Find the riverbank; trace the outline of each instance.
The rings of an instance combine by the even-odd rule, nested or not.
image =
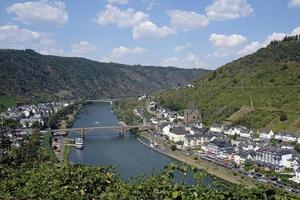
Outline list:
[[[66,108],[67,112],[61,112],[62,114],[58,117],[57,121],[58,129],[63,129],[70,128],[75,120],[77,115],[81,109],[84,105],[84,103],[82,102],[78,102]],[[54,145],[52,148],[54,151],[58,160],[61,162],[66,163],[64,164],[68,163],[68,158],[70,151],[71,146],[70,145],[66,145],[66,138],[68,138],[67,132],[66,134],[65,132],[66,136],[62,136],[54,137],[52,138],[52,142]],[[53,147],[55,146],[55,150]]]
[[[232,171],[231,170],[213,163],[203,160],[199,158],[197,160],[181,151],[175,150],[177,151],[172,151],[168,145],[163,141],[155,137],[154,137],[148,133],[142,132],[140,136],[148,140],[152,140],[158,144],[160,148],[158,149],[154,148],[150,148],[158,152],[171,158],[202,170],[204,170],[209,174],[226,181],[235,184],[242,184],[251,187],[255,186],[255,181],[250,178],[249,177],[238,174]],[[149,147],[149,146],[142,142],[142,144],[143,144]]]

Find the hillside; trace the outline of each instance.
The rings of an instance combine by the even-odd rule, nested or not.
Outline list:
[[[195,87],[181,90],[168,90],[160,93],[157,97],[161,104],[176,110],[181,110],[192,104],[196,105],[203,111],[204,117],[204,121],[208,124],[216,122],[224,122],[232,124],[242,124],[255,129],[266,127],[276,130],[286,130],[300,132],[300,44],[299,37],[290,37],[280,41],[274,41],[265,48],[260,49],[256,53],[249,55],[227,64],[207,74],[198,80]],[[284,116],[288,119],[283,118],[280,121],[280,116]]]
[[[21,97],[26,97],[31,99],[44,100],[56,98],[72,98],[80,97],[95,98],[129,96],[135,96],[177,86],[183,86],[193,81],[200,75],[208,70],[196,69],[181,69],[170,67],[161,67],[134,65],[134,66],[111,63],[103,63],[81,58],[67,57],[47,56],[39,54],[32,50],[3,50],[0,50],[0,96]]]

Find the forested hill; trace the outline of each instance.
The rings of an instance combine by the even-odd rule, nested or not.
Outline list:
[[[207,124],[211,124],[214,122],[223,122],[231,124],[242,124],[254,128],[268,127],[277,130],[286,130],[300,132],[300,45],[299,36],[285,38],[283,41],[274,41],[265,48],[259,49],[256,53],[249,55],[227,64],[203,76],[197,83],[195,88],[191,88],[179,90],[171,90],[161,93],[158,97],[161,103],[166,106],[178,110],[183,109],[192,104],[196,105],[203,111],[204,119]]]
[[[111,63],[105,63],[88,60],[83,58],[48,56],[39,54],[32,50],[6,50],[2,49],[0,53],[0,96],[17,96],[28,97],[32,99],[50,99],[54,96],[67,98],[80,97],[96,98],[105,97],[134,96],[146,93],[151,93],[162,89],[180,86],[184,86],[192,82],[202,74],[207,72],[207,70],[197,69],[182,69],[170,67],[161,67],[134,65],[134,66]]]

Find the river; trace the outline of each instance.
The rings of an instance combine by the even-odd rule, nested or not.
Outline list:
[[[69,156],[69,160],[73,163],[79,163],[89,165],[113,166],[122,179],[127,180],[133,177],[146,175],[146,177],[160,171],[165,166],[171,163],[176,163],[176,161],[153,150],[145,146],[138,141],[137,140],[135,135],[127,131],[124,136],[119,136],[119,134],[113,130],[97,130],[86,134],[85,133],[84,144],[84,149],[80,150],[73,148],[72,149]],[[109,104],[105,103],[93,103],[84,106],[76,118],[73,125],[74,128],[83,127],[118,125],[118,120],[111,110]],[[186,180],[186,183],[191,184],[195,183],[192,173],[188,173]],[[71,137],[78,137],[77,133],[71,133]],[[204,182],[210,182],[210,178],[206,178]],[[181,179],[177,177],[178,180]]]

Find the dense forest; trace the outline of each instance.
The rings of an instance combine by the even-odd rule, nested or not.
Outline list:
[[[189,88],[177,90],[167,90],[157,95],[157,99],[161,104],[174,110],[180,110],[192,105],[196,105],[203,112],[204,122],[209,125],[215,122],[225,122],[231,124],[242,124],[255,129],[257,128],[266,127],[276,130],[287,130],[300,133],[300,45],[299,36],[285,37],[282,41],[273,41],[265,48],[260,49],[255,53],[244,57],[227,64],[199,78],[194,88]]]
[[[117,97],[124,96],[135,96],[152,93],[162,89],[184,86],[192,82],[202,74],[207,72],[207,70],[197,69],[182,69],[171,67],[161,67],[136,65],[132,66],[122,64],[98,62],[82,58],[70,57],[47,56],[39,54],[32,50],[12,50],[2,49],[0,52],[0,96],[21,97],[46,101],[54,99],[65,98],[69,99],[81,97],[90,98]]]

